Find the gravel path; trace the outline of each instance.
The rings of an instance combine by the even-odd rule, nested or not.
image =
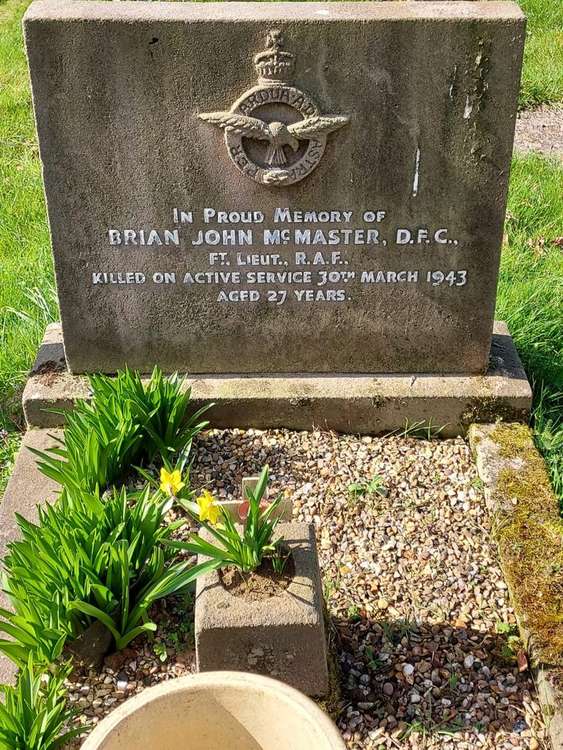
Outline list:
[[[463,439],[430,442],[404,438],[361,438],[321,432],[230,430],[209,432],[196,443],[192,483],[197,490],[206,486],[222,498],[239,497],[241,477],[257,473],[265,462],[271,466],[271,492],[286,491],[292,495],[295,515],[316,525],[330,626],[330,638],[339,677],[330,701],[349,750],[379,750],[386,748],[457,750],[520,748],[530,750],[548,747],[530,674],[518,667],[519,648],[511,610],[490,535],[490,523],[468,448]],[[108,659],[102,673],[75,674],[71,695],[83,712],[83,720],[96,720],[127,697],[149,685],[193,670],[193,643],[187,602],[175,602],[157,612],[163,624],[157,642],[141,641],[123,654]]]
[[[519,113],[516,125],[515,142],[514,146],[516,151],[541,153],[546,156],[555,157],[563,160],[563,105],[545,105]]]

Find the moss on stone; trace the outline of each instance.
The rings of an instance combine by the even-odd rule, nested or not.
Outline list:
[[[499,473],[494,495],[498,509],[495,527],[503,568],[523,635],[531,649],[534,661],[546,664],[563,665],[563,522],[559,516],[557,501],[552,490],[544,461],[535,449],[529,428],[524,425],[497,425],[490,437],[498,447],[498,457],[512,460],[514,465],[505,465]]]
[[[529,415],[529,410],[515,408],[511,403],[503,401],[497,397],[491,396],[484,396],[471,399],[462,414],[460,420],[462,425],[466,428],[473,423],[494,423],[498,421],[510,423],[519,422],[527,422]]]
[[[533,444],[532,431],[528,426],[524,424],[511,423],[511,424],[498,425],[491,436],[500,449],[500,456],[511,458],[517,457],[525,460],[537,458],[537,455]]]

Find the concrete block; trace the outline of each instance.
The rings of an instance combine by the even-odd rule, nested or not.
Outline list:
[[[295,565],[295,576],[289,587],[278,595],[259,601],[249,602],[228,592],[222,585],[217,571],[198,578],[195,613],[195,630],[198,671],[227,670],[246,671],[271,675],[311,696],[321,696],[328,691],[328,672],[321,584],[313,526],[301,523],[283,523],[278,526],[278,532],[292,549]]]

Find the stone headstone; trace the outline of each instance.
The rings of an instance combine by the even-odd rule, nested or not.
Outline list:
[[[159,3],[36,0],[26,13],[25,30],[50,223],[67,362],[72,372],[113,371],[126,364],[146,372],[155,365],[197,373],[482,373],[488,362],[525,25],[521,10],[512,2],[258,3]]]

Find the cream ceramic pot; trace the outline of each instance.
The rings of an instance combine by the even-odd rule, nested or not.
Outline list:
[[[259,675],[235,672],[208,672],[172,680],[146,690],[122,704],[98,725],[82,746],[82,750],[223,750],[279,750],[284,747],[293,750],[344,750],[345,746],[336,727],[324,712],[311,700],[296,690],[276,680]]]

